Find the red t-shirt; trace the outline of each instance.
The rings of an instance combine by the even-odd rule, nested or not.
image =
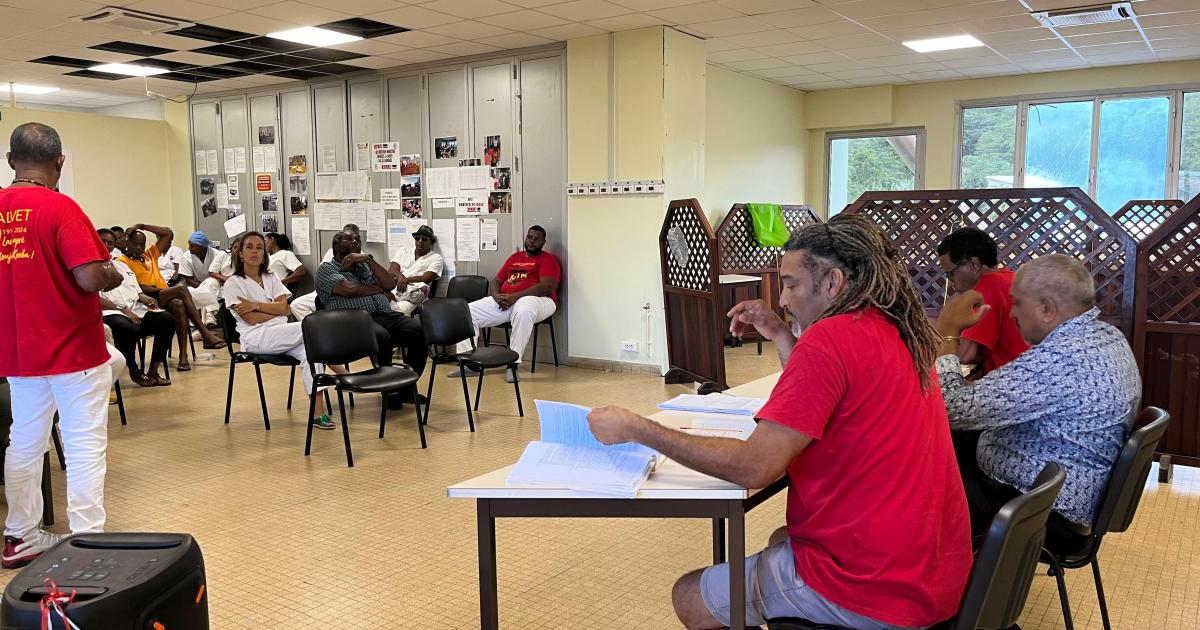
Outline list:
[[[823,597],[849,610],[886,623],[904,626],[927,626],[951,617],[959,607],[972,561],[968,508],[953,450],[944,403],[935,373],[927,392],[923,392],[910,355],[896,327],[877,309],[825,318],[804,331],[766,405],[756,415],[761,420],[772,421],[814,438],[788,466],[789,485],[787,524],[798,575]]]
[[[513,293],[522,291],[538,284],[541,278],[548,277],[561,282],[561,271],[558,261],[553,255],[543,251],[537,255],[531,257],[524,251],[520,251],[511,255],[502,266],[496,276],[497,281],[501,283],[501,291],[505,293]],[[552,291],[548,297],[557,303],[557,296],[556,291]]]
[[[1011,288],[1016,273],[1007,269],[982,274],[975,288],[982,295],[984,303],[991,306],[989,310],[976,325],[963,331],[960,337],[974,341],[987,348],[984,360],[984,371],[990,372],[1008,363],[1030,347],[1025,341],[1012,314],[1012,303]]]
[[[71,269],[86,263],[109,260],[110,256],[89,219],[71,197],[40,187],[29,186],[0,190],[0,376],[11,377],[43,376],[69,373],[93,368],[108,361],[98,294],[85,292],[75,282]]]

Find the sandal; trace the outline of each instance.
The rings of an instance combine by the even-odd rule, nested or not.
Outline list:
[[[156,386],[169,386],[172,384],[170,379],[159,375],[155,370],[151,372],[146,374],[147,377],[153,379]]]
[[[220,340],[212,344],[204,344],[203,348],[208,350],[217,349],[224,349],[227,345],[225,341]]]
[[[186,372],[192,369],[189,363],[182,361],[181,360],[177,366],[177,371],[182,372]]]
[[[158,384],[154,377],[140,372],[133,372],[131,371],[129,375],[132,382],[137,385],[143,387],[152,387]]]

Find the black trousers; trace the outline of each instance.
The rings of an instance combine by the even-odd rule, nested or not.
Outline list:
[[[386,312],[374,312],[370,314],[375,323],[375,331],[380,351],[379,361],[380,365],[392,365],[393,350],[398,347],[403,350],[406,363],[418,374],[422,374],[426,364],[428,355],[428,348],[425,342],[422,327],[416,319],[398,312],[390,311]]]
[[[121,314],[108,315],[103,318],[112,331],[114,344],[123,355],[129,368],[139,368],[135,350],[137,342],[140,338],[153,336],[154,340],[151,355],[151,363],[164,363],[176,329],[176,318],[167,311],[149,311],[142,317],[140,326],[135,328],[131,319]],[[145,370],[147,366],[142,365],[140,369]]]
[[[960,472],[962,476],[970,513],[972,537],[985,535],[992,520],[1006,502],[1022,494],[1016,487],[993,480],[979,468],[977,457],[977,446],[981,431],[952,431],[951,433]],[[1046,533],[1046,547],[1058,553],[1069,552],[1086,547],[1088,537],[1078,533],[1068,521],[1056,512],[1052,512],[1047,522]]]

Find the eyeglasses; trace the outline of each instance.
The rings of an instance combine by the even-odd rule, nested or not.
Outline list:
[[[949,280],[957,269],[963,266],[968,263],[964,262],[956,265],[950,269],[943,272],[946,279]]]
[[[414,237],[413,237],[415,241],[431,241],[430,237],[421,235],[414,235]]]

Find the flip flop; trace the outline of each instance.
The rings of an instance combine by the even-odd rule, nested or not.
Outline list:
[[[210,350],[215,349],[224,349],[228,344],[224,341],[219,341],[210,345],[205,343],[202,348]]]
[[[189,363],[180,362],[177,367],[177,371],[182,372],[186,372],[192,369]]]

